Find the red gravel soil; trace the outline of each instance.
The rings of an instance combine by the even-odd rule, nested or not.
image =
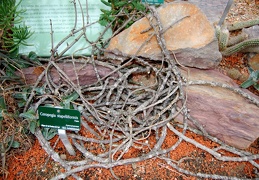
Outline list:
[[[229,176],[253,178],[255,176],[253,167],[250,163],[244,162],[226,162],[218,161],[209,154],[197,148],[193,145],[185,142],[182,142],[177,149],[169,153],[168,159],[169,158],[178,162],[180,167],[191,171],[195,173],[202,173],[215,174]],[[17,154],[10,158],[7,164],[9,168],[8,170],[7,179],[36,179],[38,180],[49,179],[65,170],[57,163],[52,160],[42,148],[37,139],[33,146],[28,151],[21,154]],[[114,174],[121,179],[189,179],[196,179],[196,177],[186,175],[177,171],[168,165],[164,160],[157,158],[154,158],[133,164],[126,165],[113,168]],[[84,179],[115,179],[109,169],[99,168],[93,168],[82,172],[78,175]],[[196,134],[188,131],[186,135],[200,143],[212,149],[217,147],[219,145],[209,140],[205,140],[202,136]],[[59,141],[55,149],[55,151],[66,156],[67,160],[71,160],[80,159],[81,154],[77,151],[77,156],[70,156],[66,151],[61,141]],[[164,148],[172,146],[179,138],[171,132],[168,132],[168,134],[164,144]],[[131,148],[124,156],[124,158],[139,156],[137,155],[148,151],[148,149],[137,149]],[[246,150],[255,154],[259,152],[259,145],[256,141],[252,146]],[[57,138],[56,136],[49,142],[53,146]],[[221,151],[227,156],[235,156],[228,152]],[[154,136],[151,136],[149,140],[151,145],[154,140]],[[74,179],[73,176],[67,179]]]

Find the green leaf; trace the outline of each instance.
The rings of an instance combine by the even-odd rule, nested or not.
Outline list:
[[[63,107],[67,109],[70,109],[70,105],[71,101],[77,100],[76,99],[80,96],[75,92],[71,94],[70,95],[65,97],[66,98],[62,98],[63,100],[64,101],[60,104],[62,105],[63,103]]]
[[[3,113],[6,109],[6,106],[5,101],[3,96],[0,96],[0,121],[3,120]]]
[[[244,82],[240,85],[242,88],[247,88],[251,86],[251,85],[255,85],[253,84],[255,83],[251,77],[246,81]]]
[[[254,71],[251,67],[248,67],[249,72],[251,75]]]
[[[259,91],[259,83],[257,83],[253,85],[255,89]]]
[[[25,106],[26,105],[26,101],[23,101],[21,100],[17,102],[18,107],[20,108]]]
[[[104,9],[100,9],[101,11],[102,12],[107,15],[110,15],[111,13],[111,11]]]
[[[103,19],[104,20],[100,20],[99,23],[99,24],[103,26],[107,26],[108,25],[108,21]]]
[[[78,93],[75,92],[71,94],[70,95],[63,98],[61,99],[63,99],[63,103],[65,104],[69,104],[70,102],[75,100],[79,97]]]
[[[37,87],[34,89],[37,95],[41,95],[45,94],[45,90],[44,92],[45,88],[43,87]]]
[[[4,120],[3,119],[3,114],[1,110],[0,115],[0,121]],[[0,123],[0,131],[1,129],[1,121]]]
[[[14,98],[17,99],[21,99],[25,101],[27,101],[27,95],[28,95],[27,91],[24,90],[23,92],[19,92],[14,94]]]
[[[257,71],[253,71],[250,76],[252,77],[255,82],[257,82],[259,79],[259,70],[255,70]]]
[[[0,110],[6,109],[6,106],[5,101],[3,96],[0,96]]]
[[[11,147],[14,148],[19,148],[20,147],[20,143],[17,141],[13,141]]]
[[[38,65],[42,65],[39,59],[38,58],[37,54],[35,52],[31,51],[28,55],[28,57],[31,61],[32,62],[37,64]]]
[[[51,140],[57,133],[58,135],[58,133],[57,129],[49,128],[43,128],[42,131],[42,133],[44,137],[46,140]]]
[[[114,3],[116,4],[113,6],[117,7],[115,8],[122,7],[128,3],[127,1],[119,1]]]
[[[36,60],[37,58],[37,54],[35,52],[31,51],[28,56],[29,59],[32,60]]]
[[[133,4],[136,9],[136,10],[141,11],[145,11],[145,7],[142,3],[138,2],[133,2]]]
[[[37,120],[36,114],[33,109],[29,109],[27,112],[23,113],[22,113],[18,116],[29,120]]]
[[[108,2],[104,0],[101,0],[101,2],[107,6],[112,7],[111,3]]]
[[[37,122],[35,121],[30,121],[29,128],[30,131],[33,135],[35,133],[37,126]]]

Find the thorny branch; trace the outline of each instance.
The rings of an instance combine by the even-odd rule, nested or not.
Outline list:
[[[25,112],[31,105],[36,110],[39,105],[44,105],[45,101],[49,101],[58,106],[61,101],[61,95],[77,92],[79,97],[73,104],[74,108],[81,109],[83,130],[91,133],[92,137],[86,137],[79,133],[69,133],[69,138],[71,139],[74,146],[83,156],[82,160],[76,161],[64,161],[60,157],[44,138],[39,128],[35,134],[44,149],[53,160],[60,163],[66,171],[51,179],[58,179],[65,178],[71,175],[77,179],[81,179],[77,173],[90,168],[102,168],[111,169],[116,166],[130,164],[156,157],[164,159],[167,164],[182,173],[189,175],[206,178],[223,179],[238,179],[238,177],[230,177],[218,175],[198,173],[198,174],[182,168],[171,159],[165,158],[165,154],[176,149],[180,145],[182,141],[186,141],[205,151],[221,161],[245,161],[250,162],[256,169],[259,166],[254,160],[259,158],[259,154],[255,155],[234,149],[221,142],[214,137],[209,136],[207,132],[193,119],[189,115],[186,105],[187,98],[183,88],[184,86],[198,84],[217,85],[234,91],[249,99],[258,106],[258,102],[254,99],[242,92],[242,93],[231,87],[207,82],[186,82],[182,76],[177,64],[177,59],[169,53],[165,45],[164,32],[177,22],[172,23],[170,27],[163,29],[156,8],[147,6],[151,12],[147,16],[151,28],[148,30],[153,32],[151,36],[155,35],[163,55],[163,60],[160,64],[151,60],[147,60],[137,56],[138,52],[133,56],[121,55],[119,56],[128,59],[120,64],[114,64],[112,59],[103,58],[98,60],[93,52],[100,51],[106,51],[97,46],[98,41],[91,42],[88,40],[93,53],[91,57],[84,57],[84,60],[78,60],[72,57],[73,69],[77,77],[76,82],[73,82],[68,75],[56,64],[61,61],[69,63],[72,61],[65,61],[63,58],[57,57],[48,61],[48,65],[44,72],[40,75],[36,83],[33,87],[29,100],[26,105]],[[187,121],[193,121],[198,128],[197,133],[201,132],[204,136],[222,145],[219,147],[237,155],[235,157],[225,156],[216,149],[211,149],[184,135],[185,131],[190,128]],[[79,63],[83,66],[92,64],[97,81],[89,85],[81,86],[79,80],[75,63]],[[81,34],[76,37],[86,36],[85,29],[93,24],[87,21],[83,28],[76,29],[76,21],[74,28],[69,35],[51,50],[53,53],[52,59],[57,49],[65,40],[77,33]],[[173,132],[178,137],[178,141],[172,146],[166,149],[162,148],[168,131]],[[146,148],[150,150],[137,157],[127,158],[122,157],[131,148]],[[46,80],[44,86],[49,94],[43,97],[39,97],[33,92],[36,87],[42,86],[41,81],[44,77]],[[178,114],[182,114],[183,119],[182,132],[178,131],[175,127],[174,119]],[[144,77],[149,81],[151,76],[154,77],[155,81],[147,84],[142,84],[134,80],[134,75],[140,75]],[[50,68],[54,68],[59,72],[61,84],[56,84],[52,79],[50,73]],[[95,154],[86,146],[90,143],[102,147],[102,153]],[[113,70],[102,77],[98,68],[100,65]],[[152,147],[147,140],[154,134],[156,135],[156,142]],[[71,43],[61,54],[61,55],[73,45]],[[107,28],[106,28],[98,39],[101,39]],[[148,38],[141,48],[150,40]],[[77,1],[73,1],[75,9],[76,5]]]

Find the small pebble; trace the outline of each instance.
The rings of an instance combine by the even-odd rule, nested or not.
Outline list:
[[[66,158],[67,158],[65,154],[61,154],[60,157],[62,160],[66,160]]]

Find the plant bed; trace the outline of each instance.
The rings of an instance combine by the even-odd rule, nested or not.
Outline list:
[[[15,130],[22,126],[26,126],[35,136],[35,141],[24,150],[20,149],[2,154],[2,173],[0,178],[5,179],[90,179],[190,179],[202,178],[213,179],[258,178],[258,149],[259,145],[257,140],[247,149],[241,150],[230,147],[217,139],[206,134],[201,126],[197,126],[203,133],[199,131],[191,132],[185,121],[189,116],[183,89],[183,84],[187,81],[179,75],[179,69],[171,62],[161,37],[157,36],[163,51],[164,62],[158,65],[145,59],[137,57],[129,57],[122,63],[116,63],[112,60],[103,58],[102,61],[97,61],[98,57],[94,56],[87,58],[77,66],[77,59],[72,58],[69,65],[60,63],[64,59],[52,56],[45,66],[33,67],[27,72],[20,71],[27,83],[26,73],[35,75],[32,89],[24,89],[20,93],[26,92],[26,96],[23,100],[23,112],[20,116],[25,124],[17,127],[6,123],[5,128],[11,127]],[[70,156],[55,132],[38,128],[36,112],[38,106],[45,104],[77,109],[82,111],[82,128],[78,133],[68,132],[68,136],[76,151],[76,156]],[[222,72],[230,76],[234,73],[229,73],[231,69],[238,74],[233,77],[239,85],[245,81],[248,76],[246,55],[239,53],[223,59],[219,68]],[[84,75],[80,70],[85,67],[93,75],[90,83],[84,81]],[[181,112],[183,119],[183,125],[175,123],[172,119]],[[11,100],[6,103],[9,108],[7,112],[13,112],[18,103],[12,106]],[[49,133],[50,140],[44,138],[42,132]],[[98,73],[100,69],[108,71],[104,74]],[[252,86],[249,90],[256,94]],[[14,142],[22,140],[15,137]],[[13,91],[7,91],[10,95]],[[100,67],[100,63],[105,66]]]

